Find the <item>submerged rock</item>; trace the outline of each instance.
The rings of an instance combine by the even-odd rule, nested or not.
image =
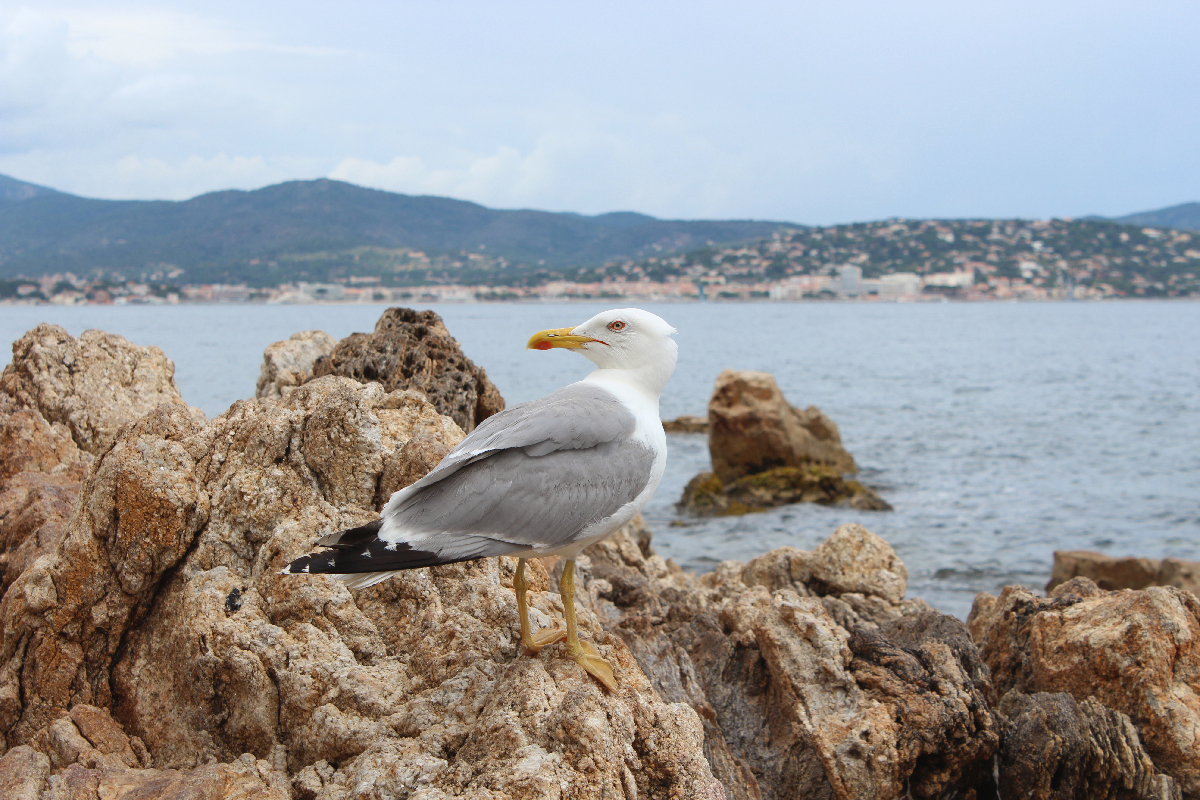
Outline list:
[[[702,473],[689,481],[678,504],[679,509],[699,516],[730,516],[763,511],[781,505],[803,502],[812,502],[824,505],[841,505],[862,510],[892,510],[891,506],[871,489],[854,480],[847,480],[839,473],[827,467],[811,466],[806,468],[780,467],[740,478],[725,487],[714,472]]]
[[[663,420],[663,426],[666,433],[708,433],[709,427],[708,418],[688,415],[682,415],[673,420]]]
[[[380,382],[387,391],[410,389],[422,392],[439,412],[452,418],[464,431],[469,432],[486,418],[505,408],[503,399],[484,371],[465,356],[437,313],[403,308],[390,308],[385,311],[370,334],[353,334],[339,342],[330,354],[319,357],[313,366],[313,377],[336,375],[352,378],[361,382]]]

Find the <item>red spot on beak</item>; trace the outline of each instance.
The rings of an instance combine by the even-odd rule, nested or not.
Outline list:
[[[547,341],[541,341],[543,342],[538,342],[535,346],[536,349],[541,350],[547,350],[552,348],[551,342]]]

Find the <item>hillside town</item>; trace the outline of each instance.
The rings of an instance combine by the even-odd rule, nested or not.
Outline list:
[[[643,301],[720,300],[800,301],[819,300],[878,302],[1099,299],[1129,297],[1188,297],[1200,294],[1200,233],[1119,225],[1103,221],[1055,219],[1043,221],[1003,220],[897,220],[822,227],[784,229],[758,242],[622,261],[570,270],[550,270],[478,252],[432,254],[404,249],[361,248],[339,253],[280,256],[271,265],[325,260],[324,281],[298,281],[269,286],[187,283],[185,271],[165,264],[138,271],[137,277],[119,274],[80,276],[70,273],[0,281],[0,304],[159,304],[239,302],[284,303],[436,303],[529,300],[546,301],[616,299]]]

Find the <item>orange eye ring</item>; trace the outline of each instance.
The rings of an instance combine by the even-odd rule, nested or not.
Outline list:
[[[621,331],[626,327],[626,323],[620,320],[615,320],[607,326],[609,330],[616,331]]]

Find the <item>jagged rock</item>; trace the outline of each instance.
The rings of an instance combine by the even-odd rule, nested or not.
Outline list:
[[[85,331],[77,340],[58,325],[41,324],[13,344],[13,358],[0,377],[0,392],[9,395],[17,406],[36,410],[47,423],[64,425],[80,450],[97,455],[112,442],[121,426],[133,422],[163,403],[178,405],[202,424],[204,413],[185,405],[174,382],[174,364],[156,347],[138,347],[119,336],[94,330]]]
[[[0,796],[10,800],[42,800],[43,793],[51,768],[50,760],[46,755],[26,745],[8,749],[0,759]]]
[[[264,350],[262,366],[256,387],[256,397],[282,397],[283,390],[303,384],[313,378],[313,366],[317,359],[332,352],[337,342],[332,336],[318,329],[296,333],[286,340],[273,343]]]
[[[0,487],[0,594],[40,556],[53,552],[66,534],[67,525],[82,483],[75,475],[50,474],[39,472],[19,472]]]
[[[1137,732],[1126,714],[1106,708],[1091,697],[1079,702],[1068,693],[1044,693],[1024,694],[1010,690],[1000,705],[1003,733],[998,759],[998,783],[1006,797],[1020,797],[1035,800],[1178,800],[1181,796],[1178,784],[1169,776],[1159,773],[1141,745]]]
[[[465,356],[436,313],[402,308],[389,308],[382,314],[372,334],[354,334],[339,342],[332,352],[318,359],[313,368],[313,376],[341,375],[363,382],[378,381],[388,391],[411,389],[422,392],[439,412],[452,418],[467,433],[489,416],[504,408],[504,401],[481,367],[477,367]]]
[[[978,594],[968,624],[999,692],[1066,692],[1080,702],[1091,696],[1102,705],[1129,716],[1156,768],[1178,782],[1185,797],[1200,797],[1200,658],[1200,601],[1191,593],[1168,587],[1102,592],[1089,581],[1075,578],[1073,589],[1053,598],[1041,598],[1020,587],[1006,587],[999,596]]]
[[[663,426],[666,433],[707,433],[709,429],[708,418],[688,415],[682,415],[673,420],[663,420]]]
[[[279,567],[309,548],[316,535],[374,518],[389,463],[420,435],[451,447],[463,433],[418,394],[332,377],[310,381],[279,400],[247,400],[200,429],[179,406],[163,406],[124,430],[87,479],[64,543],[19,576],[0,604],[0,719],[10,746],[28,742],[56,761],[46,791],[104,797],[135,791],[216,796],[253,787],[265,797],[296,795],[323,798],[481,796],[525,797],[564,796],[722,797],[702,752],[702,724],[690,706],[660,701],[620,638],[605,633],[592,613],[582,610],[581,625],[615,666],[621,688],[610,696],[554,645],[534,659],[521,654],[511,583],[516,560],[496,559],[407,572],[353,595],[332,578],[278,575]],[[116,769],[125,752],[101,748],[78,711],[81,702],[110,709],[133,741],[145,741],[150,771]],[[544,568],[534,562],[532,605],[543,625],[562,610]],[[294,777],[290,786],[278,783],[281,768]]]
[[[851,455],[842,448],[837,426],[813,405],[803,411],[789,405],[772,376],[764,372],[725,370],[719,375],[708,407],[709,445],[714,471],[723,484],[731,484],[739,478],[778,467],[805,467],[816,465],[830,467],[839,474],[856,472],[857,468]]]
[[[726,487],[714,472],[701,473],[689,481],[677,506],[680,510],[699,516],[733,516],[764,511],[772,507],[799,502],[812,502],[824,505],[840,505],[862,510],[893,510],[876,492],[856,481],[844,479],[840,473],[829,467],[813,465],[806,467],[779,467],[739,478]]]
[[[991,759],[998,742],[997,723],[987,706],[992,692],[987,673],[963,624],[918,603],[900,601],[906,573],[887,545],[859,526],[844,526],[817,551],[776,550],[744,565],[730,562],[699,578],[674,569],[651,551],[646,536],[627,529],[588,550],[580,560],[578,602],[590,604],[608,629],[620,633],[663,699],[691,704],[704,722],[706,756],[731,798],[859,798],[956,797],[990,786]],[[830,603],[854,629],[848,631],[830,611]]]
[[[1045,589],[1048,593],[1061,584],[1075,577],[1085,577],[1091,579],[1102,589],[1141,589],[1151,586],[1174,586],[1200,595],[1200,562],[1183,561],[1175,559],[1117,558],[1089,551],[1055,551],[1051,577]]]

